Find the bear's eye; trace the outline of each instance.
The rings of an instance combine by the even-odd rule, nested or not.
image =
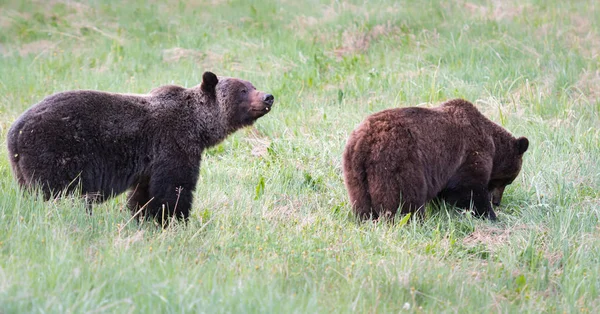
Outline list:
[[[249,92],[245,89],[244,89],[240,92],[243,94],[247,94]]]

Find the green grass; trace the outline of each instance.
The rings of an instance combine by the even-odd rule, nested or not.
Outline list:
[[[595,0],[567,1],[552,0],[392,1],[179,1],[0,1],[0,199],[0,313],[51,312],[209,312],[308,313],[319,312],[512,312],[600,312],[600,6]],[[92,217],[86,214],[84,205],[78,198],[47,202],[19,190],[8,165],[5,138],[8,127],[25,109],[50,94],[69,89],[96,89],[117,92],[143,93],[162,84],[197,85],[204,70],[246,79],[277,97],[274,109],[251,129],[241,130],[204,155],[191,221],[162,230],[151,224],[131,223],[123,195],[95,208]],[[430,207],[424,223],[356,223],[351,215],[341,173],[341,156],[348,134],[367,115],[385,108],[436,104],[458,96],[474,101],[481,111],[516,135],[529,137],[531,144],[518,179],[507,189],[497,224],[471,217],[449,207]]]

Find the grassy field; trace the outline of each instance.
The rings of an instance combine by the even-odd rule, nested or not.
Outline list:
[[[600,4],[595,0],[538,0],[278,1],[204,0],[132,1],[0,0],[0,313],[53,312],[130,312],[287,313],[342,312],[599,313],[600,303]],[[246,79],[277,97],[273,111],[250,128],[241,130],[204,155],[191,221],[162,230],[150,223],[131,222],[124,195],[96,207],[92,216],[86,214],[84,203],[76,198],[47,202],[19,190],[9,168],[5,137],[8,127],[24,110],[51,93],[74,89],[92,89],[143,94],[156,86],[173,83],[188,87],[198,84],[204,70]],[[477,219],[446,206],[430,207],[424,223],[356,223],[351,215],[341,173],[341,156],[347,136],[365,116],[386,108],[416,105],[431,106],[455,97],[467,98],[489,117],[518,136],[527,136],[531,142],[521,174],[505,193],[497,224]]]

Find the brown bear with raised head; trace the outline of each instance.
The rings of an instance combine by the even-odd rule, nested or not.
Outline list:
[[[204,72],[201,85],[190,88],[170,85],[157,88],[145,95],[121,94],[82,90],[57,93],[44,99],[21,115],[9,130],[7,139],[12,169],[21,187],[40,187],[46,199],[56,197],[59,193],[80,191],[86,198],[90,207],[92,202],[100,202],[130,189],[128,205],[134,214],[140,210],[142,216],[153,217],[164,223],[167,217],[188,218],[193,194],[199,175],[201,155],[203,150],[219,143],[234,131],[249,125],[270,111],[274,101],[274,96],[257,90],[250,82],[234,78],[218,77],[210,72]]]
[[[437,108],[408,107],[384,110],[368,117],[351,133],[343,155],[343,167],[345,183],[355,214],[362,219],[394,216],[399,207],[402,214],[416,213],[422,216],[425,203],[433,199],[442,199],[461,208],[473,208],[475,214],[495,220],[496,216],[490,203],[499,204],[505,187],[513,181],[520,172],[523,155],[528,148],[529,143],[526,137],[515,138],[503,128],[486,118],[470,102],[460,99],[445,102]]]

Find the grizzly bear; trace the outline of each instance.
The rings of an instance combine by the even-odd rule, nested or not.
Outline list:
[[[400,207],[402,214],[413,213],[423,218],[425,202],[435,199],[442,200],[462,208],[472,208],[475,215],[495,220],[496,216],[490,203],[490,195],[495,205],[499,205],[505,187],[513,181],[520,172],[523,155],[528,148],[528,139],[524,137],[516,138],[503,128],[486,118],[469,102],[460,98],[445,102],[436,108],[409,107],[384,110],[368,117],[350,134],[343,156],[343,167],[344,179],[354,212],[360,219],[392,217]]]
[[[148,94],[121,94],[84,90],[62,92],[49,96],[22,114],[10,128],[7,139],[11,165],[19,184],[24,187],[40,188],[46,200],[57,196],[62,192],[80,192],[85,198],[91,211],[91,203],[104,201],[129,189],[128,206],[134,215],[156,218],[161,224],[171,217],[187,220],[199,174],[201,155],[204,150],[219,143],[234,131],[249,125],[270,111],[274,101],[273,95],[257,90],[250,82],[235,78],[217,77],[214,73],[204,72],[201,85],[190,88],[171,85],[155,88]]]

